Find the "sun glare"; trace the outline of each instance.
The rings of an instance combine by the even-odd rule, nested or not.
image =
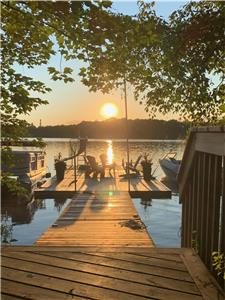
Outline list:
[[[110,139],[108,142],[107,156],[107,160],[108,164],[112,164],[114,159],[114,155],[112,146],[112,142]]]
[[[105,118],[109,118],[116,117],[118,112],[118,110],[115,104],[111,103],[107,103],[103,105],[101,109],[101,115]]]

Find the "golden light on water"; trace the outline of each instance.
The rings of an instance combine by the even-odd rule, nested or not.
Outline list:
[[[106,103],[102,106],[101,111],[101,115],[105,118],[109,118],[116,117],[118,113],[118,109],[116,105],[112,103]]]
[[[114,160],[114,155],[113,151],[112,142],[110,139],[108,142],[107,140],[108,145],[107,152],[107,160],[108,164],[112,164]]]

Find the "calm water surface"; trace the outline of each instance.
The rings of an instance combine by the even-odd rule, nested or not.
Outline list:
[[[8,239],[15,240],[10,244],[25,245],[31,245],[57,218],[61,212],[69,202],[69,199],[36,199],[27,206],[17,205],[8,202],[2,201],[2,214],[3,222],[10,231],[12,236]],[[172,199],[160,200],[152,199],[152,201],[145,203],[139,199],[133,199],[136,208],[142,220],[146,226],[156,245],[162,247],[180,247],[180,241],[181,207],[179,203],[179,198],[177,194],[173,194]],[[182,157],[184,146],[184,141],[167,141],[131,140],[129,145],[130,151],[130,157],[134,162],[140,154],[148,153],[153,161],[153,170],[155,169],[154,175],[159,179],[163,178],[164,174],[158,164],[158,160],[170,151],[176,151],[178,160]],[[89,140],[87,147],[87,154],[95,156],[97,159],[101,153],[107,153],[109,162],[113,160],[119,165],[124,157],[126,160],[126,143],[121,140],[116,141],[106,140]],[[46,143],[47,162],[48,170],[55,176],[54,163],[54,159],[60,152],[64,158],[71,155],[71,142],[67,139],[45,139]],[[73,148],[78,147],[78,143],[73,140]]]

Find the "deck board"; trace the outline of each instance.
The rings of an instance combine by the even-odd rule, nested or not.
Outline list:
[[[151,198],[171,198],[171,190],[166,187],[163,183],[155,179],[147,182],[141,177],[134,178],[130,178],[130,190],[128,184],[128,180],[120,176],[124,174],[123,169],[118,168],[115,173],[115,177],[110,176],[106,173],[106,177],[102,179],[85,178],[83,173],[78,174],[77,179],[76,192],[116,192],[120,191],[129,192],[132,197]],[[61,182],[57,182],[55,177],[54,177],[47,181],[39,188],[34,191],[35,197],[56,197],[60,195],[68,196],[73,196],[75,192],[74,173],[72,169],[68,169],[65,174],[65,178]]]
[[[98,192],[95,194],[82,193],[74,195],[74,197],[55,222],[48,230],[44,232],[36,242],[36,245],[43,246],[61,246],[65,245],[70,246],[115,246],[119,247],[128,246],[132,247],[136,246],[149,247],[154,247],[154,244],[145,227],[137,214],[136,210],[128,192],[122,192],[115,194],[117,195]]]
[[[212,300],[223,300],[224,296],[211,276],[199,259],[190,249],[184,249],[134,248],[96,248],[89,247],[83,248],[65,247],[12,246],[14,247],[4,247],[2,251],[2,299],[26,298],[39,299],[114,299],[123,300],[138,299],[201,300],[205,299]],[[194,270],[198,270],[198,274],[193,276]],[[146,261],[145,257],[150,257]]]

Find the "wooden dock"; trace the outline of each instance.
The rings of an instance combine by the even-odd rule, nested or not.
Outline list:
[[[154,244],[145,227],[138,215],[128,192],[113,192],[107,193],[99,192],[94,194],[84,193],[76,194],[69,204],[51,227],[45,232],[41,236],[36,242],[36,245],[41,246],[95,246],[132,247],[154,247]]]
[[[199,258],[189,249],[167,249],[145,248],[118,248],[60,247],[14,246],[2,248],[2,270],[1,275],[2,281],[1,290],[3,299],[66,299],[133,300],[154,299],[177,300],[223,300],[224,296]]]
[[[72,197],[71,201],[52,226],[39,237],[34,246],[10,246],[2,248],[1,299],[65,299],[132,300],[154,299],[171,300],[224,300],[224,293],[198,256],[190,249],[185,248],[169,249],[156,248],[144,225],[141,221],[134,207],[131,197],[152,198],[167,198],[171,197],[171,191],[158,181],[154,180],[147,183],[141,178],[132,178],[129,192],[127,180],[120,177],[118,171],[114,178],[108,177],[100,180],[86,179],[81,174],[78,178],[76,194],[73,174],[73,170],[68,170],[64,180],[58,183],[54,180],[47,182],[39,189],[35,191],[35,197],[55,197],[62,196]]]
[[[76,190],[78,193],[83,192],[129,192],[132,198],[171,198],[171,190],[167,188],[164,184],[159,181],[155,179],[147,182],[141,177],[134,177],[130,178],[130,191],[128,185],[128,179],[120,176],[125,172],[121,169],[116,169],[115,177],[108,174],[107,173],[105,178],[101,179],[85,178],[84,174],[82,173],[77,176]],[[57,182],[55,177],[49,180],[39,188],[34,191],[34,195],[36,198],[55,197],[62,196],[66,197],[70,197],[74,195],[75,191],[74,171],[72,169],[68,169],[65,174],[65,178],[61,182]]]

